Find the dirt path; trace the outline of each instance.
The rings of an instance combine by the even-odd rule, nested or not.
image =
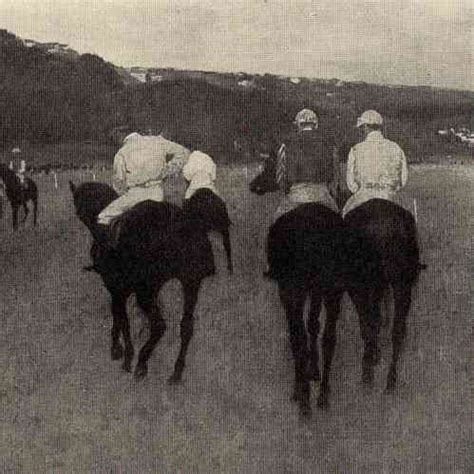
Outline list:
[[[274,285],[260,279],[265,233],[277,196],[256,197],[247,193],[245,183],[255,171],[229,170],[222,186],[234,222],[233,235],[236,275],[226,275],[222,244],[213,236],[219,274],[205,283],[196,314],[197,323],[182,387],[168,387],[165,383],[177,355],[181,297],[179,286],[170,282],[161,299],[170,327],[150,360],[150,375],[144,383],[137,384],[108,357],[110,320],[107,295],[96,276],[79,271],[87,261],[88,235],[73,216],[66,189],[53,193],[43,183],[43,222],[37,230],[24,229],[15,247],[12,234],[2,221],[0,251],[4,270],[0,277],[2,309],[0,402],[1,406],[0,471],[5,472],[142,472],[178,473],[337,472],[468,473],[470,407],[468,370],[471,324],[469,310],[469,257],[472,247],[473,190],[472,173],[463,169],[414,168],[408,195],[417,198],[421,244],[425,262],[430,266],[419,282],[409,323],[409,333],[400,366],[400,387],[392,397],[382,393],[390,355],[389,333],[383,335],[383,359],[377,370],[374,390],[364,392],[359,382],[362,347],[352,307],[346,302],[338,330],[338,344],[333,369],[331,409],[327,412],[315,411],[312,422],[302,423],[289,399],[292,382],[292,364],[284,320]],[[131,303],[130,307],[136,339],[142,319]]]

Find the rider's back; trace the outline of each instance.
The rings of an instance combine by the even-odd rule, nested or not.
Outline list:
[[[334,177],[334,169],[332,156],[333,150],[333,144],[331,136],[318,129],[316,130],[310,130],[292,134],[285,142],[286,147],[287,165],[287,178],[289,183],[328,183],[332,181]]]

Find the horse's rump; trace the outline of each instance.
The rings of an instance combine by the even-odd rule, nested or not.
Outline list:
[[[270,228],[267,241],[267,255],[270,268],[270,275],[277,280],[287,280],[295,282],[299,280],[308,281],[308,278],[323,287],[331,287],[341,282],[345,260],[344,245],[344,224],[342,218],[337,214],[323,205],[315,203],[306,203],[280,217]]]
[[[364,246],[367,252],[372,252],[380,259],[383,270],[383,275],[387,282],[400,281],[412,282],[416,279],[420,266],[420,261],[416,225],[412,214],[400,206],[389,201],[381,199],[373,199],[363,204],[346,215],[345,221],[349,238],[353,244]]]
[[[187,272],[200,277],[214,273],[214,263],[211,245],[205,232],[195,228],[185,219],[185,215],[181,208],[171,203],[147,200],[136,205],[121,216],[112,225],[116,227],[118,232],[117,244],[117,251],[137,272],[141,272],[145,263],[150,271],[157,270],[162,277],[172,277]],[[156,263],[156,269],[148,264]]]
[[[194,220],[196,225],[202,225],[205,230],[223,230],[228,228],[231,223],[225,202],[211,190],[204,188],[196,191],[189,199],[185,199],[183,205],[183,209],[188,219]]]

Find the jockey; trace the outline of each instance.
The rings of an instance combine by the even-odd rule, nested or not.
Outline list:
[[[396,143],[384,138],[381,131],[383,120],[381,115],[373,110],[368,110],[358,118],[356,127],[360,128],[364,134],[365,140],[351,148],[348,159],[347,168],[347,186],[353,194],[346,203],[342,213],[343,217],[352,210],[369,200],[375,198],[395,201],[394,197],[406,184],[408,176],[407,162],[404,152]]]
[[[301,204],[313,202],[323,204],[335,212],[339,213],[338,207],[329,190],[337,181],[339,166],[336,148],[332,140],[318,130],[319,121],[315,112],[308,109],[302,109],[295,117],[296,132],[286,140],[277,153],[276,180],[285,194],[275,214],[275,220],[284,214],[294,209]]]
[[[119,197],[102,210],[98,217],[99,229],[105,230],[104,226],[108,225],[111,221],[138,203],[147,200],[160,202],[164,201],[163,181],[167,178],[175,175],[181,171],[189,156],[189,150],[182,146],[167,139],[163,130],[159,136],[147,136],[134,132],[127,135],[123,141],[123,145],[114,157],[113,174],[113,186],[119,195]]]
[[[9,164],[9,169],[13,171],[19,179],[21,186],[25,186],[26,161],[22,157],[20,148],[16,147],[11,150],[12,158]]]

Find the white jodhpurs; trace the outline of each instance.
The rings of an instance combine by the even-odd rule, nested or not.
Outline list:
[[[164,201],[164,195],[161,183],[152,186],[144,187],[138,186],[128,189],[126,193],[122,195],[112,202],[98,214],[98,224],[108,224],[115,218],[119,216],[137,204],[144,201],[149,200],[160,202]]]

